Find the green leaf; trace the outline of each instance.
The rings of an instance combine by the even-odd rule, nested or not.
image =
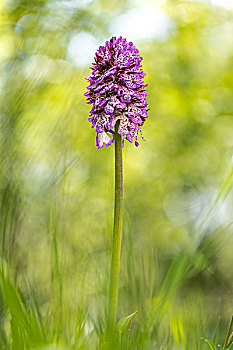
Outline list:
[[[212,340],[213,343],[216,343],[218,331],[220,322],[220,316],[217,323],[217,324],[215,328],[215,329]]]
[[[217,348],[213,342],[212,341],[207,339],[201,338],[201,340],[202,340],[208,344],[210,349],[213,350],[217,350]]]
[[[232,316],[230,324],[228,330],[225,342],[223,349],[226,349],[227,347],[228,342],[232,332],[233,322],[233,316]]]
[[[119,333],[121,334],[130,328],[130,327],[132,320],[137,313],[137,311],[133,312],[135,313],[130,314],[130,315],[120,319],[117,324],[117,328]]]
[[[38,321],[35,315],[26,310],[21,296],[17,288],[11,281],[1,265],[0,270],[0,289],[5,305],[9,311],[11,318],[10,322],[11,326],[12,338],[13,344],[17,344],[18,348],[33,344],[36,345],[44,343],[44,339],[43,334]]]
[[[123,350],[124,348],[124,350],[128,349],[129,335],[130,328],[132,320],[137,313],[137,311],[128,316],[123,318],[119,320],[116,327],[119,339],[120,347]]]

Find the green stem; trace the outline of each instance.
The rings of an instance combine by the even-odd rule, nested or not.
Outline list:
[[[118,133],[119,121],[118,121],[115,128],[115,198],[114,219],[113,238],[112,255],[111,266],[110,283],[109,300],[109,304],[107,326],[107,331],[112,332],[116,324],[116,320],[118,299],[118,287],[120,264],[120,256],[121,248],[122,230],[123,208],[123,178],[122,155],[122,136]]]

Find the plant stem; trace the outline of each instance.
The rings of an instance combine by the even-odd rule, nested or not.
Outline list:
[[[115,196],[114,219],[113,238],[112,255],[111,266],[110,283],[109,300],[109,304],[107,326],[107,331],[111,333],[113,331],[116,324],[117,307],[118,301],[118,287],[120,264],[120,257],[121,247],[122,231],[123,209],[123,178],[122,155],[122,136],[118,133],[119,121],[115,125]]]

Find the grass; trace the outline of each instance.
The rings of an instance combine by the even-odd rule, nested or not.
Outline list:
[[[122,318],[118,323],[118,335],[110,349],[185,349],[189,350],[208,349],[216,349],[217,335],[220,323],[218,323],[211,340],[207,339],[211,331],[203,311],[204,296],[197,290],[186,294],[188,281],[194,275],[209,268],[208,264],[211,254],[208,250],[209,256],[205,256],[205,251],[201,249],[203,237],[202,228],[207,225],[217,205],[225,199],[230,190],[232,183],[232,170],[212,206],[203,220],[199,228],[192,237],[194,249],[191,253],[180,251],[171,261],[163,275],[160,269],[160,262],[157,252],[153,251],[137,255],[136,249],[131,239],[123,251],[123,262],[120,292],[120,314],[131,309],[131,315]],[[51,298],[45,308],[41,301],[41,293],[36,284],[28,284],[26,275],[23,286],[23,293],[14,273],[14,269],[2,256],[0,272],[1,308],[0,329],[0,349],[5,350],[38,349],[105,349],[109,348],[105,341],[104,333],[106,324],[106,306],[107,295],[101,295],[99,287],[103,290],[103,285],[97,285],[91,292],[93,300],[92,305],[87,305],[85,282],[79,281],[83,288],[81,301],[76,307],[70,308],[66,303],[64,292],[67,287],[63,278],[61,245],[56,215],[52,211],[49,224],[51,252]],[[220,338],[227,333],[224,345],[219,349],[226,349],[232,330],[232,321],[228,333],[222,328]],[[106,283],[109,274],[106,270],[106,279],[99,283]],[[85,278],[85,270],[82,277]],[[199,240],[197,245],[197,235]]]

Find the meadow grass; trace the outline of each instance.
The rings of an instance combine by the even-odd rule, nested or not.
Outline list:
[[[182,251],[175,256],[167,267],[164,273],[160,271],[160,263],[157,252],[144,252],[135,259],[136,253],[131,239],[124,247],[121,270],[120,305],[120,314],[127,311],[127,304],[135,313],[128,317],[121,319],[118,323],[119,334],[111,348],[122,349],[207,349],[217,349],[218,339],[219,321],[215,330],[208,328],[203,310],[204,304],[204,296],[197,290],[186,294],[188,281],[192,275],[209,267],[204,251],[200,248],[203,237],[201,230],[204,224],[208,225],[208,221],[219,203],[224,200],[229,192],[232,184],[232,169],[230,175],[226,178],[216,199],[192,237],[194,249],[189,253]],[[57,231],[57,224],[53,214],[51,216],[49,226],[52,231],[50,240],[51,248],[51,293],[52,297],[46,308],[41,308],[40,294],[37,285],[28,283],[26,275],[24,282],[24,294],[14,276],[14,269],[2,257],[0,270],[1,302],[0,344],[2,350],[19,349],[107,349],[104,335],[106,324],[106,308],[101,313],[100,308],[104,305],[101,301],[103,296],[98,294],[98,290],[91,291],[96,304],[96,309],[88,309],[85,298],[85,284],[83,284],[83,300],[78,306],[71,309],[65,303],[63,292],[67,287],[63,279],[61,259]],[[220,342],[224,334],[226,339],[223,346],[218,348],[226,349],[232,330],[232,321],[228,332],[223,328],[221,329]],[[147,260],[153,261],[152,266]],[[212,338],[208,338],[212,331]],[[85,270],[83,274],[85,279]]]

